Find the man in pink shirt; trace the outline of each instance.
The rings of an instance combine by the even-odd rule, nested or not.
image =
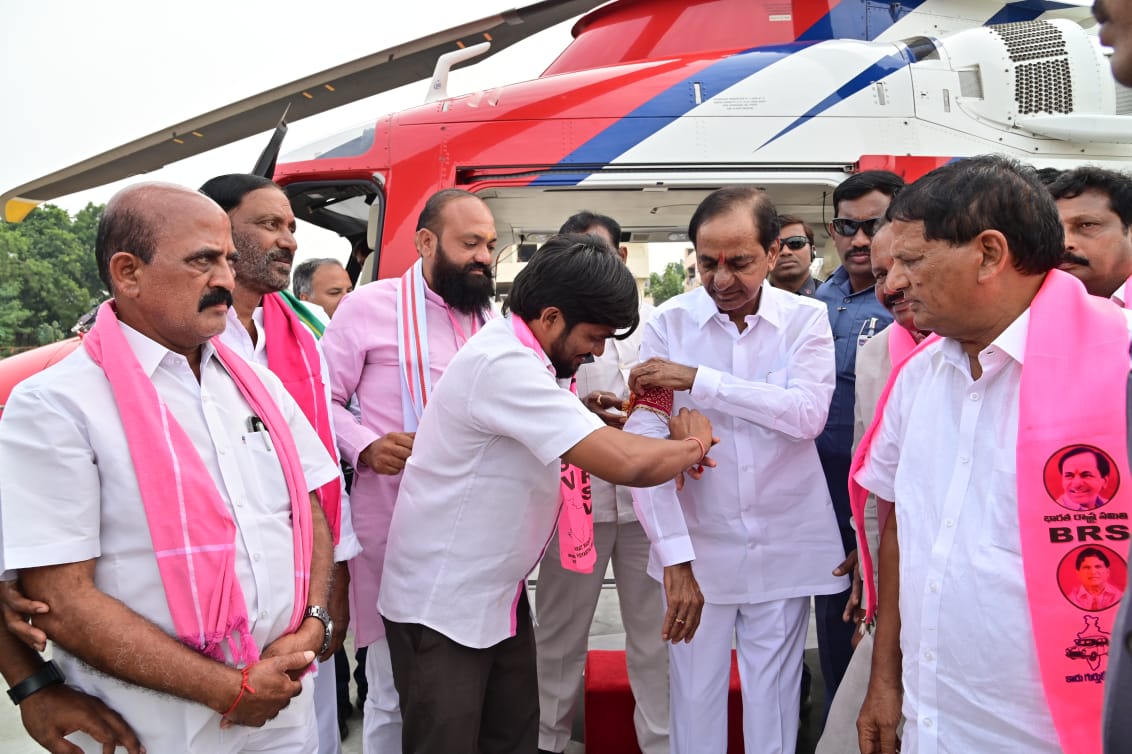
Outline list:
[[[491,309],[492,281],[491,265],[496,236],[494,220],[486,204],[469,192],[450,188],[431,196],[420,215],[415,243],[422,260],[401,279],[385,279],[363,287],[344,298],[320,342],[329,368],[338,445],[343,458],[356,469],[352,491],[353,523],[364,552],[351,562],[351,613],[354,618],[357,647],[368,647],[366,674],[369,687],[364,711],[363,750],[367,754],[401,750],[401,719],[382,622],[377,607],[390,520],[406,460],[411,453],[416,422],[423,407],[407,382],[405,360],[421,368],[407,370],[417,377],[426,374],[421,395],[427,395],[459,348],[493,313]],[[398,341],[406,320],[417,326],[420,351]],[[412,281],[416,280],[424,296],[413,308]],[[360,419],[347,407],[354,398]]]

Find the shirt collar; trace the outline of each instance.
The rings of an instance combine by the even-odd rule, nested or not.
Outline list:
[[[188,362],[185,357],[166,348],[150,338],[126,324],[118,322],[123,334],[130,348],[147,377],[152,377],[157,368],[167,359]],[[201,358],[202,368],[215,354],[215,349],[209,340],[202,345]]]
[[[1126,289],[1129,281],[1125,281],[1113,294],[1110,298],[1120,306],[1125,307],[1127,300]]]
[[[992,350],[999,350],[1020,365],[1024,364],[1024,357],[1030,314],[1030,309],[1026,308],[990,345],[981,351],[980,355]],[[967,357],[958,341],[946,337],[942,342],[942,346],[939,352],[940,356],[953,363],[966,366],[968,362]]]
[[[778,297],[784,293],[770,285],[768,280],[764,280],[761,286],[759,308],[755,313],[745,318],[748,323],[752,322],[757,318],[762,318],[777,329],[781,322],[781,299]],[[721,317],[730,321],[727,314],[720,311],[706,290],[701,286],[694,291],[695,295],[690,302],[689,310],[693,313],[695,323],[701,327],[716,317]]]

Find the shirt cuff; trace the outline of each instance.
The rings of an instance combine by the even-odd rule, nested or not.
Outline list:
[[[710,406],[718,394],[722,380],[722,372],[707,366],[699,365],[690,393],[691,397],[704,406]]]
[[[870,464],[866,462],[865,466],[860,469],[854,476],[854,480],[864,488],[881,499],[891,501],[895,501],[895,494],[893,486],[880,479],[875,475],[871,473],[872,469]]]
[[[658,560],[661,566],[666,567],[695,560],[694,548],[689,536],[683,535],[655,543],[653,547]]]

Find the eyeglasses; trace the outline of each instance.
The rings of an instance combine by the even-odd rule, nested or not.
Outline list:
[[[792,236],[785,238],[780,238],[779,240],[781,244],[792,250],[801,250],[810,244],[809,239],[805,236]]]
[[[885,221],[885,217],[878,217],[866,220],[854,220],[842,218],[836,218],[831,221],[831,225],[834,231],[838,234],[845,237],[851,237],[855,236],[858,230],[862,230],[870,239],[874,236]]]

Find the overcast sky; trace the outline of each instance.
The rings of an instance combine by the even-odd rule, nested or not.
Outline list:
[[[11,188],[160,129],[259,92],[397,44],[522,5],[534,0],[348,0],[344,2],[283,0],[205,0],[176,4],[154,0],[39,0],[33,4],[2,0],[4,17],[0,27],[0,71],[4,84],[0,123],[0,192]],[[450,77],[449,93],[459,94],[537,77],[569,42],[571,22],[546,31]],[[283,153],[338,131],[424,102],[427,80],[291,124]],[[173,165],[147,176],[195,187],[217,174],[250,170],[267,140],[266,133]],[[53,201],[73,213],[89,201],[103,203],[126,181]],[[336,251],[341,247],[313,237],[306,225],[299,237],[301,257]]]

